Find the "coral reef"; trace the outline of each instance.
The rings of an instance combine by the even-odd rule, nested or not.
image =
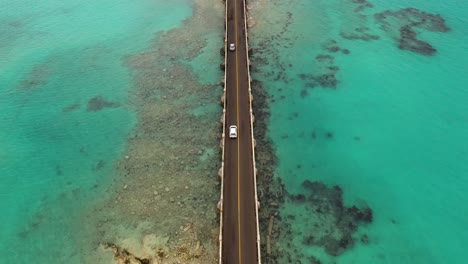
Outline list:
[[[121,246],[111,242],[105,242],[101,244],[104,250],[112,249],[114,257],[118,264],[152,264],[175,263],[206,263],[201,257],[206,253],[204,248],[201,243],[197,238],[197,232],[193,229],[193,225],[189,224],[180,228],[180,233],[174,238],[175,242],[171,243],[166,239],[159,239],[153,235],[146,235],[140,243],[123,243],[127,246]],[[174,244],[174,247],[171,251],[169,248],[170,244]]]
[[[378,35],[373,34],[368,26],[367,27],[368,21],[368,16],[365,11],[374,7],[373,4],[366,0],[350,0],[354,7],[353,13],[354,11],[354,17],[352,21],[345,29],[340,32],[340,36],[345,39],[349,40],[353,40],[372,41],[380,39]]]
[[[340,67],[335,64],[335,57],[330,53],[336,53],[340,51],[345,54],[349,54],[351,52],[347,49],[342,49],[338,44],[336,40],[331,39],[322,43],[321,48],[322,52],[315,56],[315,60],[316,64],[314,68],[314,74],[306,74],[304,73],[298,74],[298,77],[305,81],[305,88],[314,88],[317,86],[324,88],[336,89],[339,82],[337,77]],[[307,89],[301,89],[301,98],[304,98],[308,94]]]
[[[340,32],[340,36],[343,38],[350,40],[359,40],[368,41],[377,40],[381,38],[377,35],[374,35],[366,32],[358,31],[356,28],[355,32]]]
[[[94,168],[95,171],[99,171],[100,170],[104,167],[106,163],[105,161],[101,159],[101,160],[98,161]]]
[[[439,15],[424,12],[414,8],[408,8],[395,11],[388,10],[374,15],[375,19],[380,25],[381,29],[392,37],[398,45],[399,49],[406,50],[424,55],[434,55],[437,51],[430,43],[419,39],[418,32],[422,30],[433,32],[447,32],[451,29],[446,24],[444,18]]]
[[[330,52],[335,53],[341,50],[336,40],[328,40],[322,44],[322,49],[327,51]]]
[[[288,201],[304,208],[307,213],[308,217],[302,217],[300,221],[296,216],[295,220],[299,220],[294,224],[298,225],[311,227],[306,232],[301,234],[303,245],[323,247],[328,254],[335,256],[342,254],[347,249],[353,246],[356,242],[353,236],[360,224],[372,223],[373,217],[372,211],[369,207],[357,208],[356,206],[346,207],[343,202],[343,191],[339,186],[329,187],[322,183],[318,182],[312,182],[307,180],[302,183],[305,193],[295,194],[287,194]],[[369,239],[366,235],[361,238],[362,243],[368,243]]]
[[[268,208],[270,212],[269,219],[262,217],[263,261],[267,263],[298,263],[307,259],[308,263],[321,263],[319,259],[301,252],[294,243],[294,238],[300,238],[304,246],[319,247],[323,248],[329,255],[336,256],[340,255],[358,242],[365,244],[369,243],[369,237],[365,234],[357,238],[353,237],[360,225],[371,223],[373,219],[372,210],[366,206],[359,208],[355,206],[346,207],[343,203],[343,192],[339,186],[329,187],[322,183],[303,181],[304,193],[294,194],[287,192],[281,182],[277,181],[276,194],[272,197],[262,193],[262,200],[269,200]],[[287,214],[280,209],[286,201],[288,207],[294,206],[301,207],[302,215]],[[278,198],[286,196],[286,200]],[[269,225],[265,223],[275,223]],[[265,240],[269,242],[267,246]]]
[[[373,8],[374,6],[374,5],[366,0],[352,0],[353,3],[358,4],[358,5],[354,10],[355,13],[358,13],[363,11],[369,8]]]
[[[310,93],[310,89],[320,86],[324,88],[335,89],[338,85],[337,74],[340,70],[339,66],[335,64],[335,56],[338,52],[349,55],[350,51],[341,47],[336,39],[327,40],[322,43],[320,51],[313,60],[313,68],[299,74],[290,74],[289,69],[295,66],[280,56],[279,49],[292,47],[297,36],[289,33],[288,28],[293,18],[290,14],[279,10],[282,24],[279,31],[263,36],[260,32],[251,43],[253,50],[251,57],[253,82],[252,91],[254,99],[253,109],[255,117],[256,161],[258,172],[258,191],[261,208],[259,212],[262,262],[267,264],[286,263],[321,263],[321,260],[302,251],[296,242],[297,238],[303,239],[315,247],[328,247],[329,254],[339,255],[355,243],[360,243],[349,238],[364,221],[359,220],[365,209],[356,208],[357,210],[343,206],[342,192],[338,193],[336,205],[342,205],[342,208],[325,211],[320,215],[327,226],[319,226],[322,221],[317,220],[317,228],[323,235],[311,237],[312,232],[298,232],[297,227],[304,223],[310,224],[310,218],[317,214],[309,201],[312,191],[304,187],[304,192],[297,194],[289,193],[281,179],[290,175],[279,175],[276,170],[277,162],[274,146],[267,134],[270,112],[270,104],[283,100],[287,100],[291,91],[297,93],[303,98],[307,97]],[[312,139],[321,136],[333,141],[333,132],[324,132],[311,132]],[[323,206],[332,194],[325,191],[328,187],[322,184],[323,191],[315,199],[324,199]],[[288,213],[287,208],[294,208],[298,206],[303,206],[305,216]],[[287,83],[298,78],[304,83],[303,87],[292,87]],[[325,229],[330,230],[341,236],[326,236]],[[297,114],[291,113],[284,117],[290,120],[297,118]],[[286,140],[292,136],[285,133],[279,136],[282,140]],[[294,165],[297,170],[303,170],[303,163]],[[263,81],[267,81],[276,85],[266,86]],[[345,228],[346,223],[356,227],[354,228]],[[302,202],[294,203],[293,197]],[[342,218],[339,222],[334,216]],[[341,240],[341,245],[335,242]],[[303,132],[300,136],[306,136]],[[260,23],[257,28],[261,27]]]
[[[334,57],[330,55],[324,54],[320,54],[316,56],[315,59],[320,62],[325,62],[329,64],[332,64],[334,61]]]
[[[100,201],[98,205],[90,211],[86,219],[93,227],[89,231],[97,243],[109,243],[117,246],[117,255],[124,258],[147,259],[157,263],[156,248],[150,243],[143,243],[148,234],[158,237],[167,237],[167,242],[158,243],[164,250],[164,263],[216,263],[218,258],[219,217],[216,207],[219,197],[220,186],[217,174],[220,164],[220,153],[219,148],[221,107],[216,107],[222,91],[217,83],[203,83],[189,62],[199,56],[208,56],[215,66],[223,60],[217,50],[209,54],[201,53],[215,32],[221,33],[212,39],[222,45],[222,31],[219,27],[224,18],[223,3],[219,1],[215,4],[196,0],[193,5],[193,16],[184,21],[184,25],[158,34],[147,50],[123,59],[131,74],[133,86],[130,102],[137,114],[137,123],[133,132],[129,135],[125,151],[116,165],[119,176],[111,186],[106,186],[109,197]],[[116,105],[97,96],[88,103],[88,111],[95,111]],[[101,263],[97,260],[110,261],[101,255],[103,251],[97,250],[83,263]],[[96,163],[94,169],[107,165]],[[214,68],[213,74],[223,75]],[[150,245],[147,250],[142,250],[143,245]],[[125,256],[123,249],[131,255]],[[215,109],[211,111],[198,111],[207,109]],[[188,224],[191,228],[184,232]]]
[[[34,67],[32,70],[21,83],[20,87],[23,89],[31,89],[46,85],[52,73],[54,65],[54,63],[50,61],[46,61],[46,62],[41,63]]]
[[[258,175],[258,191],[261,208],[259,212],[261,241],[262,262],[267,264],[286,263],[300,263],[305,260],[309,263],[322,263],[316,257],[304,254],[293,243],[293,238],[302,236],[302,240],[306,245],[322,247],[329,255],[340,255],[347,249],[351,248],[356,242],[353,236],[360,224],[372,222],[372,211],[369,207],[359,208],[355,206],[348,207],[344,206],[341,188],[335,187],[331,188],[322,183],[305,181],[303,185],[305,192],[301,194],[292,194],[287,191],[280,178],[275,176],[274,170],[276,166],[277,158],[271,141],[267,136],[267,124],[270,116],[269,107],[270,97],[261,81],[255,80],[252,83],[252,91],[255,99],[254,112],[256,118],[254,134],[257,142],[256,153],[257,167],[259,171]],[[281,211],[286,201],[288,206],[304,206],[305,217],[287,214]],[[296,231],[294,226],[312,226],[313,228],[306,233]],[[324,136],[328,138],[333,138],[332,132],[326,132]],[[361,243],[369,243],[369,239],[361,238]],[[316,133],[312,131],[312,137],[316,138]],[[301,170],[302,166],[298,164],[296,168]],[[297,113],[293,113],[291,117],[297,117]],[[303,78],[311,77],[303,74]],[[281,137],[287,138],[288,134]]]
[[[312,74],[298,74],[298,77],[307,82],[305,85],[308,88],[314,88],[318,85],[324,88],[336,89],[338,82],[336,75],[340,68],[334,64],[334,57],[330,55],[326,54],[318,54],[314,59],[320,63],[316,69],[316,73]],[[332,46],[338,49],[340,47]],[[329,45],[324,48],[328,49]]]
[[[62,109],[63,112],[66,113],[74,111],[79,109],[80,108],[80,104],[76,103],[71,105],[70,105]]]
[[[258,39],[258,42],[252,45],[252,58],[255,62],[251,70],[252,74],[259,73],[261,66],[270,65],[273,70],[268,72],[263,71],[262,75],[266,77],[272,77],[276,81],[280,81],[286,83],[290,81],[286,73],[287,68],[291,67],[291,64],[284,64],[281,60],[280,53],[271,52],[279,42],[283,48],[292,47],[293,41],[295,39],[288,38],[289,28],[293,21],[293,17],[291,12],[287,11],[278,15],[284,21],[282,27],[278,31]],[[268,59],[262,56],[264,54],[268,54]]]
[[[99,96],[96,96],[88,101],[87,103],[87,107],[86,111],[90,112],[94,112],[102,110],[105,108],[115,108],[120,106],[120,104],[116,102],[114,102],[106,101],[103,97]]]
[[[120,247],[112,243],[104,243],[104,248],[106,249],[110,248],[114,253],[114,257],[117,261],[118,264],[149,264],[153,261],[147,258],[140,258],[131,253],[127,250]]]

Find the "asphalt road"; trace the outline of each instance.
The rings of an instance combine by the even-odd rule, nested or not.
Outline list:
[[[231,125],[238,125],[238,137],[234,139],[229,138],[229,134],[225,135],[224,179],[223,202],[223,219],[222,264],[251,264],[258,263],[257,248],[257,229],[254,186],[254,172],[252,156],[252,145],[250,115],[249,87],[247,57],[247,49],[245,41],[244,0],[227,0],[227,45],[234,43],[236,47],[235,51],[227,51],[226,80],[226,115],[225,130],[227,134]]]

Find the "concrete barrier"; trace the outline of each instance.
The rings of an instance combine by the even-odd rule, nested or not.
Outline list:
[[[258,211],[260,206],[260,202],[258,201],[257,184],[257,170],[255,156],[255,147],[254,128],[254,122],[253,109],[252,105],[253,97],[251,94],[251,81],[252,79],[250,75],[250,63],[249,52],[246,52],[247,59],[248,65],[248,70],[247,68],[249,82],[250,104],[250,109],[251,119],[250,117],[251,124],[251,128],[252,150],[253,165],[254,173],[254,179],[255,201],[256,210],[257,234],[257,246],[258,264],[261,264],[260,235],[259,228],[259,222]],[[244,24],[245,36],[246,50],[249,51],[248,38],[247,17],[246,0],[241,0],[244,1]]]
[[[221,186],[220,199],[218,203],[222,203],[219,209],[220,216],[219,249],[219,264],[222,264],[222,245],[223,247],[222,241],[223,241],[222,237],[223,231],[222,233],[223,227],[223,206],[222,208],[223,200],[224,178],[224,156],[225,148],[224,144],[225,136],[226,106],[226,100],[223,100],[223,111],[222,122],[223,126],[222,133],[222,147],[221,145],[222,151],[222,161],[220,170]],[[227,65],[227,9],[227,5],[225,4],[225,28],[224,51],[224,65]],[[226,98],[226,68],[224,71],[224,80],[223,97]]]

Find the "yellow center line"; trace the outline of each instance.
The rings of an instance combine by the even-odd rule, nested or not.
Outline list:
[[[238,172],[237,179],[237,183],[238,189],[237,187],[238,222],[238,254],[239,264],[243,263],[242,262],[241,235],[241,212],[240,193],[241,195],[240,186],[240,137],[241,133],[238,132],[237,147]],[[239,87],[238,64],[238,53],[236,50],[235,54],[236,68],[236,103],[237,121],[238,131],[240,132],[239,113]],[[237,0],[234,0],[234,11],[235,33],[235,45],[237,51],[238,49],[238,41],[237,6]]]

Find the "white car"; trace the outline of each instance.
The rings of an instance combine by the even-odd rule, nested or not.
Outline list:
[[[229,50],[231,51],[235,51],[235,45],[236,44],[232,43],[230,44],[229,45]]]
[[[232,124],[229,128],[229,138],[237,138],[237,126],[233,125]]]

